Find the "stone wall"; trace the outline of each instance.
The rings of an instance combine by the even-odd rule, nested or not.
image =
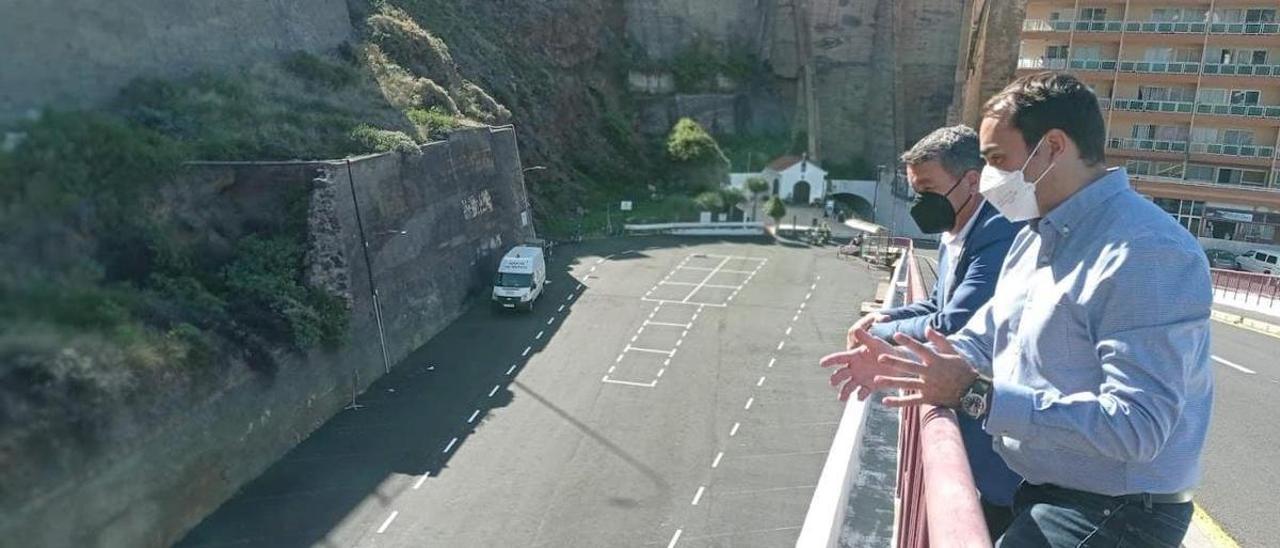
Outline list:
[[[997,1],[991,0],[965,0],[964,12],[966,25],[963,30],[955,79],[955,93],[949,115],[950,123],[963,123],[976,128],[980,122],[981,108],[985,101],[1009,83],[1014,77],[1020,44],[1022,23],[1025,18],[1026,0]]]
[[[283,210],[283,187],[300,184],[310,190],[307,282],[350,299],[349,345],[336,352],[314,351],[306,355],[277,353],[277,367],[270,371],[254,370],[242,363],[227,363],[210,370],[147,380],[159,403],[147,410],[124,406],[103,410],[104,441],[94,448],[46,439],[23,454],[7,454],[0,481],[0,538],[20,540],[22,546],[147,547],[168,546],[349,402],[353,388],[362,390],[384,373],[371,296],[370,269],[379,289],[389,357],[393,365],[452,322],[491,279],[494,264],[506,247],[533,236],[513,128],[456,131],[447,141],[425,145],[419,155],[384,154],[353,159],[349,178],[347,162],[211,163],[195,165],[176,187],[203,206],[191,212],[191,225],[224,238]],[[368,239],[368,269],[362,242]]]
[[[135,77],[178,77],[202,70],[233,70],[258,61],[278,58],[297,49],[315,52],[331,49],[353,36],[346,0],[138,0],[118,1],[96,0],[5,0],[0,21],[0,105],[0,121],[24,115],[31,110],[50,105],[66,108],[93,106],[114,96],[120,87]]]

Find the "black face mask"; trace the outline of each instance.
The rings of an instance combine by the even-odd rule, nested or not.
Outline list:
[[[911,216],[923,233],[934,234],[943,232],[953,227],[956,219],[956,212],[947,197],[963,181],[963,175],[948,191],[945,195],[932,192],[922,192],[918,194],[910,211]],[[972,197],[972,195],[961,205],[960,209],[964,208]]]

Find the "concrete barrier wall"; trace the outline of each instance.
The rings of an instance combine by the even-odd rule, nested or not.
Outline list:
[[[257,216],[279,214],[281,185],[310,186],[308,283],[347,298],[352,310],[348,346],[337,352],[315,351],[306,356],[280,353],[272,371],[256,371],[239,362],[150,380],[148,390],[158,394],[156,406],[142,409],[123,404],[103,411],[101,443],[91,447],[51,438],[24,454],[8,455],[0,480],[0,537],[27,546],[128,547],[168,546],[342,408],[351,398],[353,374],[358,372],[361,391],[384,372],[355,206],[357,201],[369,244],[370,264],[382,298],[387,346],[393,365],[462,314],[468,298],[491,281],[492,266],[506,246],[533,235],[521,212],[528,208],[513,129],[480,129],[454,133],[448,141],[426,145],[420,155],[384,154],[352,161],[356,201],[345,162],[233,163],[194,165],[181,194],[207,201],[208,217],[253,224]],[[33,479],[14,477],[21,470],[47,470]],[[404,235],[373,236],[389,230],[405,230]]]

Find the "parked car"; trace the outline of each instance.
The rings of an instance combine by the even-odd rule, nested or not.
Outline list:
[[[1280,253],[1268,251],[1254,250],[1245,253],[1237,257],[1236,261],[1241,269],[1250,272],[1269,274],[1270,275],[1280,273]]]
[[[546,280],[546,269],[543,248],[529,245],[514,246],[502,259],[501,258],[491,297],[495,307],[514,309],[519,308],[532,313],[536,299],[543,293]]]
[[[1209,249],[1205,251],[1211,267],[1215,269],[1222,269],[1237,270],[1239,267],[1236,260],[1237,254],[1228,250],[1218,249]]]

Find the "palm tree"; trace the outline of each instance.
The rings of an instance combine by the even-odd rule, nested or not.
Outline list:
[[[746,182],[746,189],[750,192],[753,206],[752,213],[752,221],[757,220],[758,199],[759,195],[769,190],[770,185],[768,181],[761,177],[751,177]]]
[[[746,201],[746,197],[743,192],[739,189],[731,187],[727,187],[720,190],[724,204],[724,212],[731,217],[732,211],[736,206]]]

